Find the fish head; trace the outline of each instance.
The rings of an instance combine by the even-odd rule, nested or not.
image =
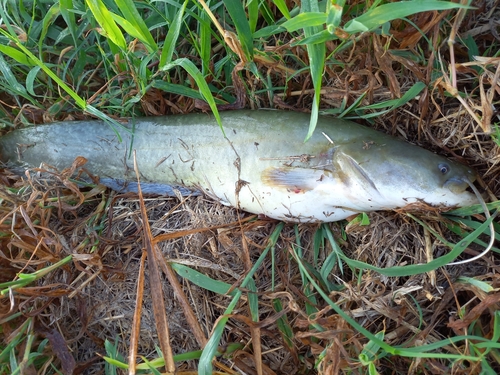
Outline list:
[[[466,189],[476,180],[476,173],[470,168],[424,149],[401,141],[385,136],[381,139],[374,139],[367,142],[355,142],[339,146],[333,157],[333,164],[336,170],[342,171],[342,176],[351,181],[347,183],[358,187],[358,193],[364,192],[371,196],[372,201],[377,201],[388,208],[403,207],[407,204],[418,202],[424,202],[435,206],[448,207],[465,206],[478,203],[477,197]]]

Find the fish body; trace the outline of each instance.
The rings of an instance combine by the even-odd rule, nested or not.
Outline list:
[[[79,155],[88,159],[85,169],[100,177],[101,182],[116,189],[131,190],[136,188],[131,149],[135,150],[143,191],[160,193],[167,192],[169,187],[180,187],[184,194],[201,191],[224,204],[284,221],[301,222],[322,222],[337,221],[360,212],[400,208],[415,202],[424,202],[435,206],[452,207],[477,203],[475,196],[468,192],[464,178],[474,182],[475,174],[470,168],[403,141],[355,123],[329,117],[320,117],[314,135],[304,143],[309,121],[309,114],[268,110],[251,111],[250,110],[221,112],[224,136],[213,115],[199,114],[140,118],[128,121],[122,129],[113,129],[107,124],[97,121],[62,122],[36,126],[14,131],[0,139],[0,155],[3,162],[37,168],[42,162],[60,169],[67,168]],[[121,143],[115,131],[121,135]]]

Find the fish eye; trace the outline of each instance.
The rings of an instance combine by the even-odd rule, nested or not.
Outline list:
[[[440,163],[438,166],[438,167],[440,171],[443,175],[447,173],[450,169],[449,165],[445,163]]]

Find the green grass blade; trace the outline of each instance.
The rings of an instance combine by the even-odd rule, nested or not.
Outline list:
[[[198,90],[193,89],[182,85],[176,84],[171,83],[160,80],[154,80],[151,85],[151,86],[167,92],[176,94],[181,95],[195,99],[203,100],[203,97]]]
[[[437,10],[445,10],[459,8],[471,9],[471,7],[450,2],[433,0],[415,0],[413,1],[404,1],[385,4],[379,6],[373,7],[361,16],[347,22],[344,28],[345,31],[351,34],[361,32],[366,32],[374,29],[392,20],[403,18],[416,13]]]
[[[461,224],[468,226],[469,228],[476,229],[482,224],[479,222],[467,219],[460,219],[458,220],[454,220],[455,221]],[[495,236],[496,240],[500,240],[500,234],[496,231],[500,225],[500,224],[496,223],[494,223],[495,232],[492,234]],[[487,236],[491,236],[490,229],[491,228],[487,228],[483,233]],[[451,219],[452,221],[454,219],[452,217]]]
[[[221,120],[217,108],[214,98],[203,76],[196,66],[191,61],[186,58],[180,58],[164,66],[162,69],[166,71],[176,66],[179,66],[186,70],[190,76],[194,79],[198,86],[201,94],[206,101],[209,105],[223,133],[224,132]]]
[[[255,38],[253,39],[267,38],[270,36],[286,31],[287,30],[283,27],[279,25],[273,25],[265,27],[264,27],[255,32],[253,36]]]
[[[329,284],[328,281],[328,277],[330,276],[333,269],[336,265],[340,263],[340,260],[336,252],[331,252],[325,260],[322,265],[320,271],[321,276],[324,282]],[[331,286],[330,288],[329,287],[330,291],[332,290]]]
[[[314,95],[308,132],[305,141],[307,141],[312,135],[315,129],[318,120],[320,99],[321,85],[325,63],[325,58],[326,48],[324,43],[320,43],[316,44],[307,44],[307,50],[309,57],[310,70],[314,89]],[[319,12],[319,5],[317,0],[303,0],[301,11],[305,13],[314,12]],[[305,36],[309,37],[322,31],[322,26],[308,26],[303,28]]]
[[[244,53],[248,61],[251,61],[253,58],[253,42],[251,28],[249,22],[246,17],[246,13],[242,3],[244,2],[232,0],[223,0],[225,6],[233,22],[237,32],[238,37],[242,47]]]
[[[102,33],[108,38],[117,46],[124,51],[127,49],[127,44],[123,35],[121,31],[115,22],[110,11],[109,11],[101,0],[84,0],[102,29]]]
[[[172,262],[171,266],[178,274],[180,276],[188,280],[192,283],[202,288],[213,292],[221,295],[225,295],[231,290],[231,285],[227,283],[217,280],[215,280],[191,268],[181,264]],[[227,295],[234,296],[237,290],[233,290]]]
[[[29,100],[32,104],[36,104],[36,102],[28,93],[25,87],[17,81],[17,80],[11,69],[10,65],[5,60],[1,54],[0,56],[0,72],[6,80],[7,84],[12,91],[13,92]],[[0,29],[0,32],[4,31]]]
[[[379,354],[380,345],[372,340],[371,340],[366,344],[365,344],[363,349],[361,353],[360,353],[358,357],[361,363],[366,366],[371,364],[376,360],[381,358],[382,355]],[[384,330],[379,332],[374,335],[378,340],[383,341],[385,334]]]
[[[41,59],[44,47],[45,48],[44,42],[45,42],[49,27],[55,20],[59,16],[60,12],[60,8],[58,3],[54,3],[48,10],[43,19],[42,24],[42,30],[40,34],[38,45],[39,49],[39,55]]]
[[[117,375],[116,367],[126,369],[129,367],[122,362],[126,361],[123,355],[122,356],[118,349],[119,341],[116,336],[114,344],[107,339],[105,341],[104,345],[107,356],[103,357],[106,362],[105,367],[105,374],[110,375]]]
[[[228,315],[233,311],[237,304],[242,293],[239,290],[233,299],[226,309],[224,316],[219,318],[216,327],[213,329],[212,334],[204,349],[202,354],[200,357],[198,371],[200,375],[212,375],[212,360],[216,353],[226,324],[229,318]]]
[[[293,32],[302,29],[310,27],[322,26],[326,23],[327,17],[326,13],[320,12],[316,12],[308,11],[310,12],[303,11],[305,12],[300,14],[288,20],[281,25],[282,27],[286,28],[288,32]],[[318,30],[321,31],[321,29]]]
[[[255,32],[257,25],[259,14],[259,5],[258,0],[249,0],[247,3],[247,7],[248,11],[249,19],[248,18],[249,28],[252,35]]]
[[[381,103],[376,103],[366,106],[362,107],[363,110],[380,109],[389,107],[389,110],[392,110],[407,103],[410,100],[414,99],[426,86],[423,82],[417,82],[400,98],[386,101]]]
[[[462,224],[468,225],[468,223],[461,220],[459,220],[455,221],[461,224],[447,223],[446,222],[446,227],[454,233],[462,237],[463,237],[467,236],[470,232],[467,231],[462,228]],[[474,240],[474,244],[475,243],[481,246],[486,247],[488,244],[478,238]],[[500,249],[496,247],[492,247],[491,250],[495,252],[500,253]],[[500,239],[500,235],[498,231],[495,231],[495,238],[496,236],[497,240]],[[484,234],[489,236],[490,231],[488,227]],[[472,226],[469,225],[470,228],[476,228],[478,227],[474,225]],[[498,226],[495,222],[494,225]],[[454,221],[456,220],[452,219],[450,219]]]
[[[127,362],[123,355],[118,352],[117,347],[118,343],[114,344],[114,346],[107,340],[108,345],[105,344],[107,356],[103,356],[103,358],[107,363],[107,368],[104,374],[109,375],[116,374],[116,368],[125,369],[126,371],[129,367]],[[136,364],[136,370],[147,370],[153,368],[157,369],[166,365],[163,357],[158,357],[144,363]],[[196,350],[188,352],[181,353],[173,356],[174,362],[179,362],[199,359],[202,353],[202,350]],[[220,356],[224,355],[225,357],[229,356],[235,352],[244,348],[243,343],[230,343],[216,352],[216,356]]]
[[[259,301],[257,291],[257,287],[256,287],[254,279],[249,279],[247,286],[248,294],[247,292],[248,302],[249,308],[252,321],[257,322],[259,321]]]
[[[36,79],[38,72],[42,69],[38,66],[34,66],[29,72],[26,78],[26,88],[29,93],[33,96],[37,96],[34,89],[34,83]]]
[[[117,24],[123,28],[126,33],[142,42],[148,50],[151,53],[155,52],[155,48],[149,45],[147,40],[140,30],[135,25],[131,23],[126,19],[114,13],[110,13],[113,19]]]
[[[456,279],[456,283],[462,283],[460,284],[470,285],[486,293],[492,293],[496,291],[496,287],[495,289],[491,284],[491,283],[476,279],[476,278],[473,277],[461,276]]]
[[[147,360],[147,358],[143,357],[143,356],[141,357],[144,362],[150,371],[151,371],[152,375],[161,375],[161,374],[154,366],[151,362]]]
[[[291,44],[293,46],[303,45],[324,43],[328,41],[336,40],[339,38],[335,35],[333,35],[327,30],[322,30],[322,31],[313,35],[309,37],[307,37]]]
[[[493,327],[493,333],[490,340],[483,343],[480,343],[475,346],[481,349],[487,349],[481,354],[484,356],[493,348],[500,348],[500,311],[496,310],[494,314]]]
[[[467,247],[472,242],[487,229],[490,223],[496,217],[493,214],[492,217],[480,225],[479,227],[453,247],[453,249],[447,254],[431,261],[425,264],[421,264],[404,266],[396,266],[389,268],[381,268],[359,261],[351,259],[339,251],[338,256],[350,266],[358,269],[375,271],[386,276],[397,277],[401,277],[414,275],[429,272],[446,265],[451,262],[461,254]],[[335,248],[334,244],[331,245]]]
[[[342,250],[338,244],[335,240],[332,232],[328,225],[324,224],[322,225],[325,236],[325,237],[329,242],[332,247],[332,248],[336,254],[345,256]],[[343,275],[344,271],[342,262],[338,262],[339,270],[341,275]],[[343,257],[338,256],[341,258]]]
[[[14,289],[24,286],[28,285],[33,282],[43,277],[54,270],[70,262],[73,258],[70,254],[68,256],[57,262],[30,274],[19,273],[17,276],[18,280],[2,283],[0,285],[0,290],[1,288],[0,294],[1,296],[5,295],[9,293]]]
[[[171,24],[164,42],[162,51],[159,63],[160,68],[161,68],[172,62],[173,54],[176,48],[176,44],[180,33],[180,29],[182,24],[182,21],[187,4],[189,0],[185,0],[181,8],[177,12],[173,21]]]
[[[471,205],[473,206],[464,207],[460,208],[449,211],[443,214],[444,216],[449,217],[453,215],[454,216],[468,216],[478,214],[482,214],[484,211],[481,204]],[[498,200],[493,202],[489,203],[486,204],[490,212],[494,210],[500,209],[500,200]]]
[[[9,357],[11,352],[15,353],[15,349],[19,343],[23,340],[29,331],[32,326],[33,318],[27,318],[21,325],[16,327],[16,332],[15,336],[10,338],[10,341],[6,345],[2,344],[0,354],[0,363],[5,363],[6,359]]]
[[[294,335],[292,327],[291,327],[286,315],[282,315],[277,321],[277,326],[283,340],[288,349],[293,349],[293,339]],[[273,307],[276,312],[279,313],[284,310],[281,301],[278,299],[273,299],[272,304],[273,302]]]
[[[274,15],[274,11],[270,8],[268,3],[263,1],[259,1],[259,10],[262,17],[268,25],[273,25],[277,22]],[[252,28],[252,30],[254,33],[256,28]]]
[[[202,61],[202,73],[205,75],[209,74],[212,54],[211,41],[212,33],[210,19],[209,15],[200,7],[200,20],[198,28],[199,38],[199,54]]]
[[[415,98],[426,86],[423,82],[417,82],[400,98],[386,101],[381,103],[377,103],[355,109],[355,112],[359,114],[357,116],[353,116],[343,117],[346,119],[355,119],[360,118],[367,119],[371,118],[378,117],[395,109],[402,106]],[[367,110],[380,109],[385,108],[384,110],[376,112],[372,112],[367,114],[361,114]]]
[[[142,17],[137,10],[136,6],[132,0],[115,0],[115,2],[119,8],[123,15],[126,21],[133,27],[136,32],[141,37],[137,37],[146,47],[150,53],[154,53],[158,51],[158,47],[147,26]]]
[[[481,358],[472,356],[465,356],[461,354],[449,354],[440,352],[440,349],[448,345],[465,340],[476,340],[490,342],[490,340],[476,336],[456,336],[430,344],[419,346],[412,348],[407,348],[395,347],[388,344],[362,326],[354,319],[345,312],[336,304],[329,297],[319,286],[311,275],[307,273],[303,265],[303,260],[295,251],[295,246],[293,255],[298,264],[301,271],[305,273],[310,283],[328,305],[358,332],[370,340],[371,344],[381,348],[389,354],[417,358],[434,358],[465,359],[473,361],[477,361]]]
[[[33,65],[32,61],[28,58],[27,59],[26,55],[17,49],[9,46],[0,44],[0,52],[13,59],[25,66],[33,66]]]
[[[341,112],[338,116],[340,118],[346,118],[344,117],[352,111],[355,110],[364,99],[366,96],[367,92],[364,92],[347,108]]]
[[[336,4],[331,4],[329,9],[328,12],[326,23],[326,27],[327,31],[333,34],[335,31],[339,26],[341,22],[343,13],[343,3],[342,5],[338,3]]]
[[[76,23],[75,16],[73,9],[73,0],[60,0],[59,2],[61,15],[65,21],[68,27],[70,33],[73,39],[74,46],[79,45],[77,33],[78,27]]]
[[[287,20],[291,18],[291,16],[286,3],[284,0],[272,0],[272,1],[283,15]]]
[[[213,330],[210,338],[201,355],[198,370],[200,375],[212,375],[212,358],[216,355],[219,343],[228,320],[229,319],[228,314],[231,314],[238,302],[242,292],[238,290],[235,296],[226,309],[223,317],[219,318],[217,325]],[[269,238],[268,246],[266,247],[244,279],[241,284],[242,289],[246,287],[258,268],[266,257],[270,249],[274,247],[279,236],[285,224],[281,222],[276,227]]]
[[[303,268],[299,268],[301,279],[302,292],[306,298],[305,306],[306,310],[306,314],[310,316],[318,312],[318,301],[315,293],[308,280],[308,275],[303,270]],[[292,246],[293,250],[297,253],[300,258],[303,259],[303,247],[301,244],[301,238],[298,226],[296,225],[294,226],[296,241]],[[319,333],[325,330],[319,323],[313,322],[311,324]],[[311,269],[317,274],[315,267],[310,266],[309,269]],[[304,269],[309,266],[310,265],[304,265]]]
[[[51,78],[69,95],[74,99],[76,103],[80,108],[93,115],[109,123],[120,128],[123,126],[115,120],[106,115],[92,106],[87,104],[85,100],[82,98],[74,91],[52,71],[39,59],[34,55],[16,38],[9,34],[4,30],[0,28],[0,33],[6,37],[14,43],[18,48],[24,52],[26,56],[38,66]],[[117,134],[121,142],[121,139],[118,133]]]

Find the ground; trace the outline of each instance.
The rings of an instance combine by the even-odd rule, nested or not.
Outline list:
[[[158,347],[166,354],[167,365],[156,364],[152,367],[168,371],[169,349],[176,358],[176,373],[187,373],[211,363],[196,351],[212,343],[220,349],[212,368],[221,373],[281,374],[318,373],[475,373],[500,371],[497,343],[500,334],[497,249],[475,262],[454,266],[428,266],[467,238],[460,229],[471,231],[485,220],[482,210],[447,214],[425,207],[367,214],[368,225],[356,221],[325,224],[285,224],[225,207],[205,197],[140,197],[135,194],[118,194],[98,184],[84,187],[75,184],[81,166],[72,171],[43,172],[23,178],[7,168],[2,171],[0,281],[3,289],[0,316],[4,341],[0,349],[4,372],[17,361],[26,373],[52,373],[51,364],[64,373],[96,374],[116,370],[103,356],[127,363],[129,353],[147,370],[142,357],[150,361],[160,357]],[[496,3],[477,2],[475,11],[430,11],[411,15],[411,22],[393,20],[389,32],[371,32],[325,42],[326,61],[319,100],[321,111],[345,116],[473,167],[480,178],[477,185],[495,210],[500,192],[499,141],[495,106],[498,100],[497,26],[491,17],[498,13]],[[219,100],[233,102],[219,109],[270,108],[310,112],[314,104],[314,80],[306,67],[311,51],[294,43],[299,36],[286,32],[260,38],[250,65],[236,35],[232,47],[223,50],[220,34],[211,51],[215,61],[228,61],[223,74],[206,78]],[[201,99],[164,90],[158,81],[139,95],[139,73],[116,56],[117,71],[111,80],[101,70],[85,89],[104,104],[99,108],[114,119],[123,116],[113,105],[118,91],[120,107],[140,95],[129,115],[165,115],[209,110]],[[92,119],[91,115],[54,98],[35,106],[9,92],[0,94],[4,123],[19,127],[25,124],[71,119]],[[200,86],[177,71],[159,82],[194,88]],[[481,235],[483,242],[470,244],[460,259],[480,254],[490,238]],[[193,57],[186,51],[187,38],[177,46],[180,57]],[[137,53],[147,48],[136,40],[128,46]],[[426,84],[406,101],[400,100],[422,83]],[[453,50],[447,42],[451,35],[457,35]],[[34,275],[32,280],[18,274]]]

